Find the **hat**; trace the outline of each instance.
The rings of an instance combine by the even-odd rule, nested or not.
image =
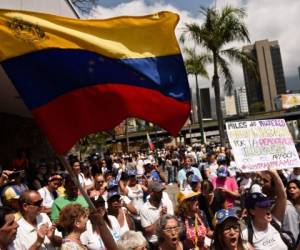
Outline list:
[[[112,192],[108,192],[107,197],[107,201],[114,197],[119,197],[120,199],[121,196],[119,192],[117,191],[110,191]]]
[[[216,225],[223,223],[223,222],[229,218],[234,218],[238,220],[239,219],[237,215],[236,216],[236,211],[233,209],[223,209],[218,211],[217,211],[215,215],[215,221]]]
[[[18,199],[20,198],[20,194],[15,191],[13,187],[14,186],[6,186],[2,192],[1,194],[2,200],[3,198],[8,201],[14,199]]]
[[[136,176],[137,175],[137,171],[134,169],[128,169],[127,171],[127,175],[130,176]]]
[[[200,178],[196,175],[192,174],[194,175],[189,176],[189,177],[188,179],[189,183],[196,183],[200,182]]]
[[[159,192],[165,189],[165,186],[161,183],[157,181],[153,181],[149,183],[148,186],[148,191],[151,192]]]
[[[180,191],[177,195],[177,202],[180,204],[184,201],[195,196],[197,196],[201,193],[200,192],[196,192],[189,190],[183,190],[185,191]]]
[[[217,176],[220,177],[227,177],[228,176],[228,172],[227,167],[221,166],[223,167],[219,167],[217,171]]]
[[[62,177],[57,173],[53,173],[55,174],[50,175],[48,179],[48,183],[49,182],[56,180],[62,180]]]
[[[217,160],[217,164],[220,165],[227,165],[227,160],[225,155],[219,155]]]
[[[113,180],[109,181],[107,188],[109,190],[113,189],[114,188],[118,187],[118,181],[115,179],[111,179]]]
[[[253,192],[255,193],[248,194],[245,200],[245,207],[248,209],[252,209],[256,207],[256,206],[260,208],[267,208],[274,204],[274,200],[273,200],[269,198],[263,194],[258,192]]]

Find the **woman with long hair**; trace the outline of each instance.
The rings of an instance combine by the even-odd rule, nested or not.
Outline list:
[[[87,246],[89,250],[104,250],[108,249],[112,250],[117,249],[116,241],[120,239],[120,227],[115,217],[108,215],[105,206],[105,201],[102,196],[98,196],[100,197],[95,197],[91,198],[91,200],[95,206],[96,210],[92,211],[91,212],[90,218],[87,223],[87,227],[85,232],[81,235],[80,239],[83,244]],[[107,227],[111,235],[108,239],[108,233],[101,233],[101,227],[105,223]],[[104,223],[99,222],[98,216],[103,218]]]
[[[162,250],[167,250],[171,249],[176,250],[183,250],[183,245],[179,238],[180,231],[180,227],[179,222],[176,216],[167,214],[164,214],[160,219],[158,224],[157,231],[158,238],[159,244],[159,249]]]
[[[198,198],[199,192],[187,191],[180,191],[177,197],[178,203],[178,208],[177,210],[179,218],[183,224],[183,226],[185,237],[184,242],[183,240],[184,249],[197,249],[204,250],[208,248],[205,244],[205,237],[211,237],[213,232],[211,231],[204,212],[199,209],[199,200]]]
[[[241,229],[239,223],[239,219],[234,210],[232,209],[227,210],[223,209],[217,212],[215,216],[215,220],[216,224],[212,243],[211,250],[253,250],[253,247],[249,243],[242,240],[241,233]]]
[[[88,220],[88,211],[79,204],[68,204],[61,210],[58,221],[57,226],[63,234],[63,242],[60,250],[86,250],[87,248],[81,243],[80,238],[81,234],[86,230],[86,224]]]
[[[295,207],[298,213],[300,214],[300,181],[295,179],[288,182],[286,190],[287,190],[287,196],[288,200],[292,202],[292,203]]]

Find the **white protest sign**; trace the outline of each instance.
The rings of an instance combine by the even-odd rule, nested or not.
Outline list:
[[[279,169],[298,167],[300,167],[300,161],[292,138],[284,119],[275,119],[273,120],[243,121],[239,122],[227,122],[226,125],[229,141],[231,145],[237,166],[241,169],[242,172],[250,172],[267,170],[269,167]]]

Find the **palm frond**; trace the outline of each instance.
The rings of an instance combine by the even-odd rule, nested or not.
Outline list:
[[[230,71],[229,64],[226,60],[219,55],[218,54],[217,58],[219,69],[219,70],[222,75],[226,80],[227,82],[228,80],[228,84],[233,84],[233,79]]]

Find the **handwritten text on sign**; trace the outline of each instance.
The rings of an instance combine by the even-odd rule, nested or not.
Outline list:
[[[282,119],[277,119],[273,120],[262,120],[254,121],[232,122],[227,122],[226,124],[227,132],[237,165],[243,172],[249,172],[266,170],[270,167],[278,169],[300,167],[300,161],[292,138],[284,120]]]

